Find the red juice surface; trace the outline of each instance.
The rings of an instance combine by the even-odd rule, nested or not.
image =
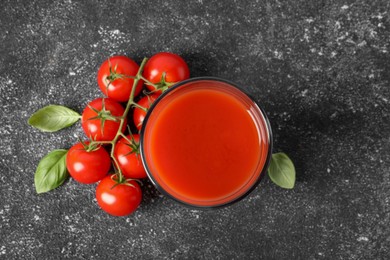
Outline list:
[[[226,203],[227,198],[233,199],[241,193],[246,192],[249,188],[258,178],[260,173],[259,164],[264,164],[267,156],[268,143],[263,140],[254,116],[250,113],[253,103],[244,101],[233,93],[206,85],[202,87],[190,87],[167,102],[156,106],[146,128],[144,144],[147,151],[146,160],[153,179],[167,192],[180,201],[200,206],[207,206]]]

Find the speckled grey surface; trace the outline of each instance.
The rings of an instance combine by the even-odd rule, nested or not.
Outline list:
[[[0,103],[1,108],[0,193],[0,259],[114,259],[233,259],[389,259],[390,251],[390,15],[389,0],[306,1],[302,0],[274,1],[115,1],[9,1],[2,1],[0,12]],[[101,95],[95,79],[98,67],[104,59],[113,54],[125,54],[138,61],[159,51],[171,51],[181,55],[188,61],[192,76],[217,76],[234,81],[243,86],[268,112],[275,136],[275,151],[286,151],[294,161],[297,169],[297,181],[295,190],[284,190],[275,186],[266,178],[249,197],[231,207],[210,211],[191,210],[161,196],[146,184],[146,193],[140,209],[130,217],[112,218],[99,209],[94,198],[95,185],[83,186],[71,180],[48,194],[36,195],[33,183],[34,171],[40,159],[52,149],[70,147],[82,133],[79,123],[68,129],[52,134],[42,133],[28,126],[26,122],[31,113],[48,104],[60,104],[81,111],[88,101]]]

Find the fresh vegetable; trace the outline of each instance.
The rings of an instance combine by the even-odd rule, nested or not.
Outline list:
[[[154,102],[159,96],[159,94],[155,93],[154,94],[145,96],[142,98],[137,102],[138,106],[136,107],[135,108],[133,114],[133,121],[138,130],[140,130],[142,126],[142,124],[146,115],[147,111]],[[145,109],[143,109],[139,108],[141,107]]]
[[[146,87],[151,91],[158,93],[160,93],[166,90],[175,83],[188,79],[190,75],[189,68],[185,61],[179,55],[171,53],[165,52],[161,52],[152,56],[147,62],[143,71],[143,76],[146,80]]]
[[[116,101],[120,102],[124,102],[129,100],[130,94],[133,87],[134,77],[137,73],[140,67],[131,59],[125,56],[113,56],[104,61],[100,67],[98,71],[97,80],[99,86],[101,90],[107,97],[111,98]],[[142,81],[139,81],[135,88],[134,96],[137,96],[141,92],[143,83]]]
[[[80,142],[71,147],[67,154],[66,159],[66,166],[71,176],[77,181],[84,184],[90,184],[99,181],[104,178],[107,174],[111,166],[111,161],[110,156],[106,150],[100,145],[96,144],[92,144],[88,142]]]
[[[124,180],[122,183],[118,180],[116,175],[108,175],[99,183],[96,189],[96,198],[99,205],[103,210],[110,214],[114,216],[126,216],[130,214],[136,210],[141,202],[142,198],[142,193],[141,189],[139,185],[136,181],[132,180]]]
[[[147,177],[147,175],[141,160],[139,142],[139,137],[138,133],[133,135],[129,135],[120,139],[115,146],[114,155],[118,163],[123,175],[127,178],[141,179]]]
[[[120,125],[120,118],[124,115],[124,110],[122,106],[118,103],[111,99],[107,98],[97,98],[89,103],[82,113],[82,117],[81,121],[82,127],[87,137],[95,141],[109,141],[113,140],[117,133],[119,129]],[[122,127],[121,131],[124,132],[126,128],[126,117],[125,122]]]

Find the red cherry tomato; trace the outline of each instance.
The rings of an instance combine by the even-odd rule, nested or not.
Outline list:
[[[138,130],[140,130],[142,126],[142,124],[146,115],[146,111],[136,107],[134,110],[133,115],[133,119],[134,123]],[[158,98],[159,94],[156,93],[142,98],[137,102],[137,104],[147,109],[149,109],[153,102]]]
[[[115,137],[120,125],[119,119],[115,121],[115,117],[119,117],[123,115],[124,111],[123,107],[118,103],[108,98],[97,98],[89,103],[82,113],[82,117],[81,121],[82,127],[87,137],[97,141],[112,141]],[[122,128],[122,132],[125,131],[127,121],[126,118]],[[97,118],[98,115],[97,110],[102,118]],[[103,101],[104,103],[104,109],[103,106]],[[104,126],[102,129],[102,124]]]
[[[139,134],[134,134],[132,138],[129,134],[126,139],[122,138],[116,143],[114,151],[114,156],[118,162],[120,168],[123,174],[127,178],[132,178],[137,179],[146,178],[147,176],[146,172],[142,163],[140,154],[139,153]]]
[[[88,143],[82,144],[83,143],[78,143],[70,148],[66,156],[66,166],[71,176],[77,181],[81,183],[88,184],[94,183],[104,178],[107,174],[111,166],[111,160],[109,155],[107,151],[102,147],[97,147],[88,152],[84,145],[88,145]]]
[[[125,56],[113,56],[103,62],[98,71],[97,80],[99,86],[101,90],[106,96],[115,100],[119,102],[124,102],[128,100],[133,86],[134,79],[125,76],[134,76],[137,74],[139,67],[133,60]],[[135,96],[139,94],[142,88],[143,82],[139,81],[136,87]]]
[[[145,65],[143,73],[143,77],[149,81],[155,84],[161,83],[162,77],[165,72],[165,81],[168,85],[164,84],[158,87],[163,90],[174,83],[188,79],[190,75],[188,66],[184,60],[180,56],[176,54],[165,52],[161,52],[154,55],[149,59]],[[156,89],[150,85],[146,85],[149,90],[153,91]],[[161,94],[161,90],[156,92],[160,92]]]
[[[103,210],[110,214],[114,216],[125,216],[130,214],[136,210],[141,202],[142,198],[142,192],[138,183],[134,180],[119,184],[116,180],[116,175],[108,175],[99,183],[96,189],[96,198],[99,205]]]

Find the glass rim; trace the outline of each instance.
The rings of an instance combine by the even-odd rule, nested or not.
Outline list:
[[[259,106],[252,96],[236,84],[228,80],[216,77],[210,77],[196,77],[185,80],[175,84],[161,94],[152,104],[149,108],[144,119],[140,133],[140,153],[142,162],[148,177],[152,183],[157,189],[160,192],[164,195],[183,205],[193,209],[215,209],[225,207],[233,204],[247,197],[260,183],[267,171],[271,160],[273,145],[273,134],[269,120],[263,108]],[[155,108],[162,99],[169,94],[182,86],[192,82],[196,82],[199,81],[215,81],[224,83],[229,85],[240,91],[252,101],[260,111],[264,121],[268,134],[268,146],[267,157],[257,180],[252,184],[250,188],[235,198],[225,203],[213,205],[197,205],[178,199],[163,188],[154,178],[146,161],[144,149],[144,133],[149,117]]]

